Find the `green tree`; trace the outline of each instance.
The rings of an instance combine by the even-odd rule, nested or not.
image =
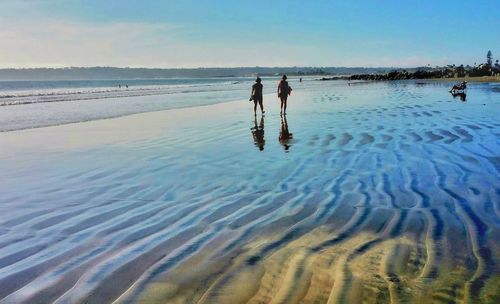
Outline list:
[[[486,58],[487,59],[486,63],[490,68],[492,65],[492,53],[490,49],[487,53]]]

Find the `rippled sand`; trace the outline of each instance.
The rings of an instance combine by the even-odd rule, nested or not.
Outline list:
[[[341,82],[329,82],[311,89],[306,84],[294,88],[287,119],[280,119],[277,98],[265,95],[266,118],[254,120],[249,101],[136,115],[114,119],[15,132],[0,133],[0,303],[14,303],[288,303],[499,303],[500,299],[500,100],[496,84],[472,84],[465,101],[448,93],[446,84],[382,83],[360,83],[349,86]]]

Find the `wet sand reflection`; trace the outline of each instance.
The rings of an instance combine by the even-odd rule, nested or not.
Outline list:
[[[279,141],[281,145],[282,145],[287,153],[292,145],[293,139],[293,134],[289,132],[289,129],[287,121],[286,116],[282,115],[281,118],[281,128],[279,136]]]
[[[264,150],[265,143],[264,134],[264,116],[261,117],[260,122],[261,123],[257,124],[257,116],[254,116],[254,126],[250,129],[252,130],[252,134],[255,146],[259,148],[260,152]]]

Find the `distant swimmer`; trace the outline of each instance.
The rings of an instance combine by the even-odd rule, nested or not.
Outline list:
[[[128,88],[128,84],[124,85],[127,87],[125,88]]]
[[[250,100],[254,100],[254,114],[256,114],[257,106],[257,104],[259,104],[262,114],[266,113],[263,109],[263,86],[261,82],[261,78],[257,77],[255,81],[255,83],[252,87],[252,91]]]
[[[118,87],[121,88],[121,84],[119,84]]]
[[[288,96],[291,94],[292,89],[289,85],[287,81],[286,82],[287,76],[283,74],[282,79],[279,83],[277,93],[281,101],[281,105],[280,110],[281,108],[280,114],[282,114],[286,115],[287,101]]]
[[[457,84],[453,85],[453,86],[450,91],[452,93],[456,92],[457,91],[463,91],[465,90],[467,85],[467,81],[463,81],[461,84]]]
[[[302,82],[302,78],[299,78],[299,82],[301,83]]]

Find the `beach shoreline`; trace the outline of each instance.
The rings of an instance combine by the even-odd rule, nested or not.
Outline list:
[[[134,88],[121,90],[115,89],[106,98],[102,98],[101,93],[96,94],[94,88],[89,88],[83,93],[71,91],[67,94],[59,89],[50,90],[41,96],[34,94],[19,97],[15,94],[7,94],[11,97],[1,98],[0,103],[13,103],[0,107],[0,132],[41,127],[116,117],[138,113],[151,112],[179,108],[186,108],[232,101],[248,98],[253,80],[248,78],[235,78],[206,86],[206,79],[196,79],[188,81],[184,88],[179,89],[177,85],[171,86],[165,86],[164,91],[155,91],[153,95],[135,95]],[[271,85],[265,86],[264,93],[269,94],[275,91],[274,79],[266,77],[265,81]],[[27,98],[29,102],[16,103]],[[150,94],[149,89],[145,93]],[[118,93],[122,95],[112,95]]]
[[[341,80],[348,81],[369,81],[373,82],[378,81],[426,81],[449,82],[458,82],[465,81],[481,83],[488,83],[486,82],[496,83],[500,82],[500,76],[489,76],[467,77],[460,77],[438,78],[425,78],[391,79],[376,79],[379,75],[362,75],[361,74],[362,78],[356,79],[351,79],[351,76],[359,77],[361,75],[353,75],[349,76],[338,76],[324,77],[317,80],[324,81],[337,81]]]
[[[479,83],[488,83],[486,82],[496,83],[500,82],[500,76],[480,76],[478,77],[464,77],[444,78],[435,78],[423,79],[423,80],[428,81],[432,81],[451,82],[460,82],[465,81]]]

